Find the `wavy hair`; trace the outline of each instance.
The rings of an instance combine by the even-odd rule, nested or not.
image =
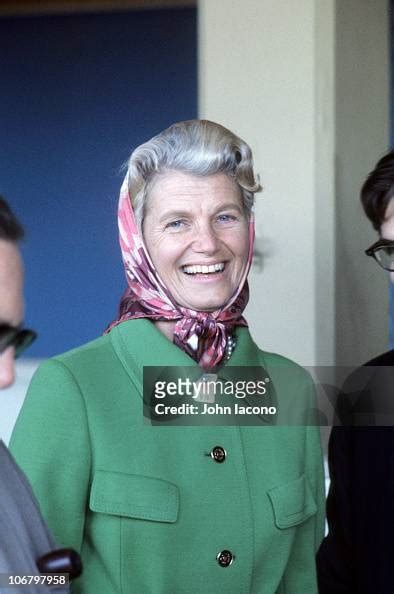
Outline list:
[[[145,143],[136,148],[131,155],[127,164],[129,191],[138,226],[141,230],[150,188],[153,178],[170,170],[174,170],[198,176],[207,176],[219,173],[225,173],[233,177],[240,188],[245,212],[249,217],[254,201],[254,194],[262,190],[258,176],[254,175],[252,151],[246,142],[221,125],[207,120],[200,120],[196,119],[175,123]]]

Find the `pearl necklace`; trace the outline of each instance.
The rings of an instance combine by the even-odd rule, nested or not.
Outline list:
[[[224,355],[225,360],[229,360],[235,348],[236,344],[236,340],[232,335],[228,335],[226,342],[225,353],[225,357]]]

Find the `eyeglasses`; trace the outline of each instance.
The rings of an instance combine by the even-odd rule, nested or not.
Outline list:
[[[15,357],[19,357],[25,349],[27,349],[36,338],[37,334],[33,330],[27,329],[23,329],[6,324],[0,324],[0,354],[12,345],[15,349]]]
[[[384,269],[388,271],[394,271],[394,241],[389,240],[385,239],[381,239],[368,248],[365,252],[366,255],[373,257],[380,266]]]

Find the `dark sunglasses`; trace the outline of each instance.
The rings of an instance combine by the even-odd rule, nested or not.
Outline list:
[[[0,354],[12,345],[15,349],[15,357],[20,356],[23,351],[30,346],[32,342],[36,339],[37,335],[33,330],[19,328],[6,324],[0,324]]]

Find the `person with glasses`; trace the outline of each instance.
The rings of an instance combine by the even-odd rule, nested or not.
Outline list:
[[[11,585],[13,594],[39,594],[52,591],[43,585],[36,585],[39,577],[41,581],[41,571],[68,570],[77,575],[79,568],[79,560],[72,550],[59,550],[41,515],[37,501],[25,476],[14,461],[4,443],[0,439],[0,592]],[[0,389],[4,390],[13,384],[15,377],[15,359],[36,339],[36,332],[22,327],[23,313],[23,267],[18,245],[24,234],[23,229],[5,200],[0,196]],[[70,591],[66,585],[56,590],[57,594],[66,594]],[[24,576],[32,576],[31,584],[25,582]]]
[[[393,580],[394,538],[393,534],[394,518],[394,350],[390,350],[373,359],[350,375],[338,400],[339,421],[343,426],[333,426],[329,444],[329,462],[331,483],[327,503],[328,534],[323,541],[317,556],[319,594],[390,594],[394,591]],[[361,190],[361,199],[366,215],[379,235],[379,240],[366,250],[366,255],[374,258],[381,268],[389,272],[391,281],[394,282],[394,149],[380,159],[366,180]]]
[[[21,354],[31,343],[36,337],[35,332],[21,328],[23,316],[23,298],[22,294],[23,276],[23,266],[17,243],[24,235],[23,229],[13,214],[5,200],[0,197],[0,390],[9,387],[14,381],[15,358]]]

